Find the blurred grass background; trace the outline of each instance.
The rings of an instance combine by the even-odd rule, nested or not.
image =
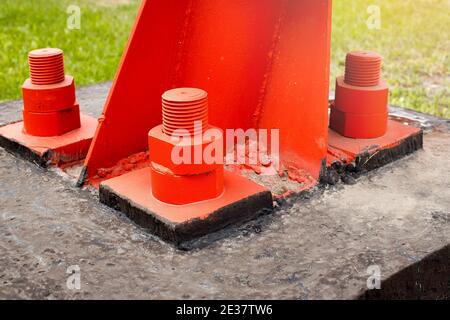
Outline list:
[[[391,87],[391,103],[397,105],[443,117],[450,118],[450,74],[449,70],[450,34],[450,0],[333,0],[333,22],[331,80],[334,91],[334,78],[343,73],[346,52],[357,49],[368,49],[377,51],[385,57],[383,75]],[[60,47],[65,51],[66,67],[67,73],[74,75],[78,85],[86,85],[112,79],[136,14],[140,0],[0,0],[0,101],[19,99],[21,95],[21,85],[28,76],[26,56],[29,50],[42,47]],[[80,30],[66,30],[67,15],[66,10],[72,4],[80,6],[82,14]],[[366,9],[371,5],[378,5],[381,10],[381,28],[372,30],[367,27],[366,22],[370,15]]]
[[[332,82],[334,88],[334,78],[343,72],[346,52],[357,49],[369,49],[381,53],[384,58],[383,67],[383,77],[391,87],[391,103],[400,106],[443,117],[450,118],[450,1],[446,0],[333,0],[333,7],[332,62],[331,66]],[[366,9],[371,5],[378,5],[381,10],[381,28],[377,30],[369,30],[366,23],[369,16]]]

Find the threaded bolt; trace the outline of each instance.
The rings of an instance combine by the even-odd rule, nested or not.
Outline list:
[[[30,72],[30,76],[32,84],[37,85],[49,85],[59,83],[65,81],[64,59],[62,50],[55,48],[45,48],[31,51],[28,56],[29,68]]]
[[[346,57],[345,80],[344,80],[347,84],[360,87],[366,87],[377,86],[381,79],[381,73],[382,57],[378,54],[374,52],[366,51],[357,51],[348,53]]]
[[[199,132],[203,133],[208,128],[208,95],[206,91],[194,88],[178,88],[167,91],[163,94],[162,99],[163,128],[163,132],[168,135],[181,135],[180,133],[174,131],[182,129],[188,131],[191,136]],[[198,124],[201,124],[201,131],[199,131]]]

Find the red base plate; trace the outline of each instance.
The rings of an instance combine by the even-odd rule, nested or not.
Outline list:
[[[123,212],[134,221],[164,239],[177,244],[197,238],[220,229],[230,224],[254,218],[261,213],[263,209],[271,209],[273,204],[272,196],[269,190],[243,177],[226,171],[224,176],[225,190],[223,194],[217,198],[210,200],[184,205],[173,205],[162,202],[153,197],[150,180],[150,168],[143,168],[102,182],[100,186],[100,201],[114,208]]]
[[[335,161],[351,163],[360,155],[365,154],[374,154],[380,151],[395,148],[409,138],[417,135],[422,134],[422,130],[418,128],[403,124],[397,121],[389,120],[387,132],[384,136],[372,139],[359,139],[347,138],[330,129],[329,132],[329,142],[327,160],[327,166],[331,165]]]
[[[97,119],[86,115],[81,114],[81,127],[77,129],[60,136],[50,137],[38,137],[25,134],[23,128],[23,121],[9,124],[0,128],[0,145],[9,151],[19,155],[44,167],[48,166],[48,164],[63,165],[81,160],[85,158],[97,127]]]

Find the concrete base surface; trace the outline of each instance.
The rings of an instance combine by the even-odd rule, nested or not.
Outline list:
[[[79,299],[103,298],[174,299],[232,298],[255,299],[350,299],[359,297],[367,290],[368,266],[377,265],[390,288],[403,285],[391,282],[405,270],[410,270],[429,255],[438,252],[448,252],[450,243],[450,131],[449,122],[427,117],[422,121],[428,125],[424,140],[424,149],[406,158],[361,177],[355,185],[330,187],[312,196],[293,199],[273,213],[239,227],[228,229],[216,235],[219,239],[199,249],[185,252],[155,238],[133,224],[123,215],[99,203],[96,191],[78,189],[74,186],[76,179],[52,169],[45,171],[0,149],[0,298]],[[79,89],[78,97],[83,113],[99,116],[109,87],[108,83]],[[20,119],[21,102],[11,102],[0,105],[0,125]],[[67,288],[68,268],[75,265],[80,267],[81,290],[71,290]],[[442,281],[448,281],[448,255],[432,260],[444,267],[431,269],[442,271]],[[448,292],[439,292],[437,297],[448,298]],[[394,113],[410,114],[400,109],[393,109]],[[422,119],[420,115],[412,113],[416,117]]]

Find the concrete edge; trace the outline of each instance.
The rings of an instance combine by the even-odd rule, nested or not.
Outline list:
[[[195,219],[188,222],[178,224],[169,222],[162,219],[155,213],[138,205],[132,201],[117,193],[109,187],[104,185],[100,185],[99,194],[100,202],[114,209],[123,213],[131,220],[151,233],[181,249],[194,249],[194,246],[187,243],[192,243],[202,237],[221,230],[229,226],[243,223],[252,220],[261,215],[273,205],[272,195],[270,191],[264,191],[238,201],[213,212],[205,219]]]
[[[320,177],[320,183],[322,186],[331,185],[336,185],[341,180],[347,184],[354,184],[355,180],[366,173],[382,167],[401,159],[423,148],[423,141],[424,131],[420,130],[419,132],[404,139],[394,146],[376,151],[373,153],[366,152],[358,155],[353,163],[347,163],[335,162],[323,172],[323,176]]]
[[[43,168],[48,168],[52,155],[52,151],[49,149],[41,154],[36,153],[26,146],[22,145],[20,142],[10,139],[0,135],[0,147],[4,148],[8,152],[35,164]]]

